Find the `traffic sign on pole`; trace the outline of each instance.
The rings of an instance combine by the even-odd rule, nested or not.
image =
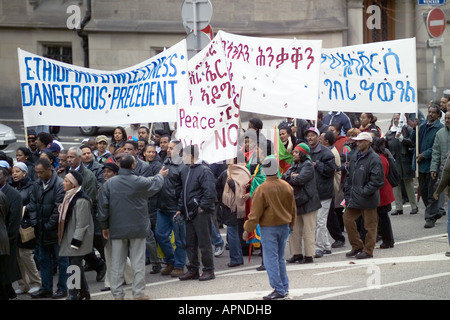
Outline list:
[[[181,14],[183,21],[183,25],[188,35],[186,39],[187,41],[188,58],[191,58],[208,44],[211,39],[204,30],[209,30],[208,26],[211,30],[212,35],[212,29],[209,25],[212,14],[212,5],[210,0],[184,0],[181,9]]]
[[[426,22],[426,26],[429,33],[431,37],[436,38],[440,37],[444,33],[446,26],[446,22],[447,24],[445,13],[439,8],[435,8],[431,10],[430,10],[427,16]]]

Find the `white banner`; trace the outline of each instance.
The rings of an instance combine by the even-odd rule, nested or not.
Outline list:
[[[48,125],[73,126],[111,126],[150,122],[171,122],[176,121],[177,105],[185,105],[189,104],[186,40],[182,41],[154,57],[134,66],[117,71],[103,71],[79,67],[49,59],[18,49],[19,66],[21,87],[24,122],[25,126]]]
[[[415,38],[373,43],[329,49],[322,49],[322,58],[320,76],[320,89],[319,110],[327,111],[386,113],[401,112],[412,113],[417,112],[417,82],[416,59],[416,43]]]
[[[233,159],[237,154],[239,126],[239,106],[235,103],[219,107],[197,106],[180,107],[178,111],[177,120],[177,136],[184,146],[195,144],[199,146],[200,153],[199,158],[210,163],[213,163],[228,159]]]
[[[227,99],[242,92],[241,103],[241,110],[280,117],[291,117],[309,119],[317,119],[317,110],[321,48],[322,40],[305,40],[265,38],[242,36],[219,31],[217,35],[209,45],[189,61],[189,72],[191,101],[191,105],[221,105]]]

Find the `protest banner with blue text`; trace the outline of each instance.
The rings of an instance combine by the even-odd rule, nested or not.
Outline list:
[[[320,77],[320,87],[319,110],[326,111],[357,112],[384,113],[402,112],[411,113],[417,112],[417,81],[416,58],[416,43],[415,38],[405,39],[365,44],[329,49],[322,49],[322,53]]]
[[[183,40],[152,58],[131,67],[117,71],[103,71],[75,66],[43,57],[18,49],[19,66],[21,87],[23,114],[25,126],[48,125],[71,126],[110,126],[149,122],[171,122],[176,121],[177,105],[185,105],[189,103],[186,41]]]

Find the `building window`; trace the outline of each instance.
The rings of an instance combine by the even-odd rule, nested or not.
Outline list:
[[[395,0],[364,0],[364,43],[368,43],[375,42],[393,40],[395,39]],[[370,6],[374,7],[369,8]]]
[[[72,64],[72,49],[71,45],[66,45],[48,44],[44,44],[43,47],[43,55],[44,57],[67,63]]]

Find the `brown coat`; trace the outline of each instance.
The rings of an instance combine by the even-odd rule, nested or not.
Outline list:
[[[285,181],[280,179],[276,176],[267,176],[266,180],[254,191],[251,209],[247,220],[244,225],[244,229],[249,232],[253,231],[259,223],[261,227],[282,225],[288,223],[292,229],[296,222],[297,210],[295,201],[293,188]]]

